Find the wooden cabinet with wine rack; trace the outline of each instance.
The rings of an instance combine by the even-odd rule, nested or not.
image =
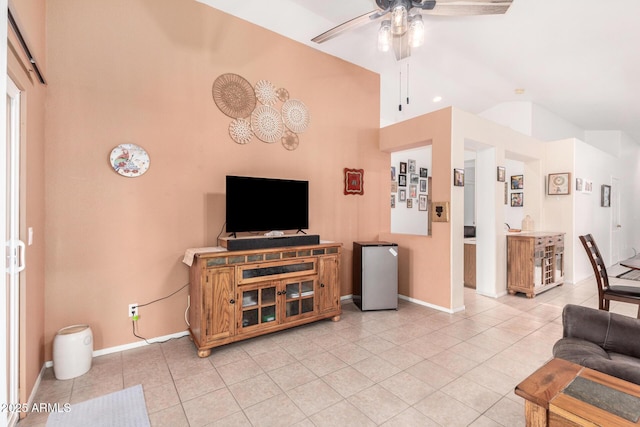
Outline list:
[[[537,294],[556,286],[562,285],[564,280],[564,233],[558,232],[526,232],[524,233],[511,234],[507,236],[507,290],[511,294],[518,292],[524,293],[528,298],[532,298]]]

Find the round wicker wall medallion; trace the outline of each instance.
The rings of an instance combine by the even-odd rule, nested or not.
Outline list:
[[[297,134],[289,130],[286,130],[283,137],[281,139],[282,144],[284,148],[290,151],[294,150],[298,147],[299,143],[299,138]]]
[[[229,126],[229,133],[231,137],[236,143],[241,144],[246,144],[252,140],[253,136],[253,132],[251,128],[251,124],[248,120],[240,118],[232,121]]]
[[[254,133],[259,139],[265,142],[271,143],[275,142],[281,138],[284,131],[281,114],[275,108],[268,106],[258,106],[253,112],[251,116],[251,126]]]
[[[275,104],[278,100],[276,93],[276,90],[272,83],[266,80],[261,80],[256,83],[255,88],[255,93],[258,100],[264,105],[271,105]]]
[[[250,83],[242,77],[235,74],[227,73],[219,76],[214,82],[212,90],[213,98],[219,109],[226,115],[233,118],[245,118],[249,116],[256,106],[256,98],[254,90]]]
[[[278,90],[277,88],[276,94],[279,100],[283,102],[287,101],[289,98],[289,93],[287,89],[285,88],[279,88]]]
[[[301,101],[294,99],[290,99],[283,104],[282,109],[282,117],[287,128],[297,133],[303,133],[307,128],[310,120],[308,111],[305,105]]]

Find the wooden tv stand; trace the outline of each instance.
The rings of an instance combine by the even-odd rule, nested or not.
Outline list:
[[[189,314],[190,333],[198,350],[198,357],[209,357],[212,348],[223,345],[327,318],[338,321],[341,315],[340,296],[340,265],[341,243],[322,243],[318,245],[235,251],[222,251],[196,254],[190,269],[190,288],[191,306]]]

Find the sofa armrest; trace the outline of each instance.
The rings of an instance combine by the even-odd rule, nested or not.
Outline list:
[[[640,358],[640,324],[640,320],[601,310],[569,304],[563,308],[563,337],[583,339],[596,344],[608,352],[614,352]]]

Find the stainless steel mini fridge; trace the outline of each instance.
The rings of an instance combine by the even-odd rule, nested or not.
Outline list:
[[[362,311],[373,310],[397,309],[398,305],[398,247],[395,243],[373,241],[369,242],[353,242],[353,301]]]

